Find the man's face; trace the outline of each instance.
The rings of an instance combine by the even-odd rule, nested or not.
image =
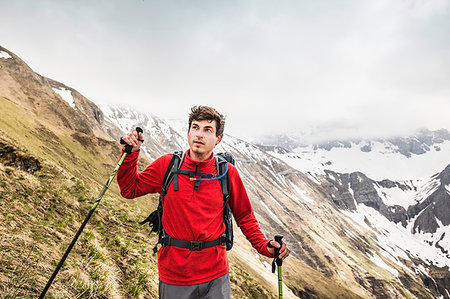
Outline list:
[[[191,151],[191,157],[195,160],[201,161],[209,158],[214,148],[222,139],[222,135],[216,137],[216,121],[210,121],[206,120],[200,121],[193,120],[189,129],[188,134],[188,141]]]

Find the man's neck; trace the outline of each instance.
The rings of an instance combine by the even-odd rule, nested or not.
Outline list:
[[[202,154],[198,154],[193,151],[192,152],[192,148],[189,152],[189,155],[192,160],[197,161],[204,161],[210,158],[212,154],[212,151],[208,153]]]

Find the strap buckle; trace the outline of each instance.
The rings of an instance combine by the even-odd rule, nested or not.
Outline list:
[[[196,251],[204,249],[205,243],[204,241],[190,241],[190,250],[192,251]]]

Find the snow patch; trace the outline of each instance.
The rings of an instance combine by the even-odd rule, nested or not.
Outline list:
[[[370,257],[370,260],[375,264],[382,268],[383,268],[392,274],[396,277],[398,277],[398,273],[399,274],[397,270],[391,267],[384,262],[384,260],[375,253],[374,253],[372,257]]]
[[[334,175],[333,173],[328,173],[328,177],[335,181],[338,181]]]
[[[355,207],[357,207],[358,204],[356,200],[354,195],[354,191],[351,187],[350,181],[348,184],[348,190],[352,197]]]
[[[391,206],[398,205],[403,207],[406,209],[411,205],[416,205],[417,192],[415,188],[414,184],[418,185],[423,184],[423,180],[414,180],[416,181],[405,182],[401,182],[411,189],[403,190],[397,186],[392,188],[386,188],[376,184],[374,186],[378,194],[383,201],[386,205]]]
[[[281,220],[277,217],[275,213],[273,213],[265,203],[261,200],[259,201],[261,205],[265,208],[272,218],[277,222],[283,227],[287,229]]]
[[[413,155],[409,158],[399,153],[395,146],[389,143],[376,141],[372,142],[372,150],[369,152],[362,152],[357,144],[351,143],[351,148],[333,148],[329,151],[325,149],[315,148],[312,145],[295,148],[292,152],[282,154],[271,151],[271,155],[282,160],[294,168],[305,173],[310,172],[316,174],[323,174],[325,169],[340,173],[349,173],[359,171],[371,178],[376,180],[389,179],[394,181],[414,179],[420,179],[430,177],[434,174],[442,171],[442,165],[447,165],[450,151],[450,141],[446,140],[438,145],[440,150],[437,150],[433,147],[424,154],[418,155]]]
[[[320,185],[321,183],[317,177],[315,175],[308,171],[307,174],[308,177],[313,181]]]
[[[406,260],[410,260],[409,255],[419,258],[430,264],[440,267],[450,266],[450,259],[437,248],[424,241],[434,238],[432,234],[412,234],[410,224],[405,228],[400,224],[396,224],[390,221],[374,209],[363,204],[357,204],[357,210],[352,212],[348,211],[341,211],[346,215],[361,226],[370,230],[377,238],[376,242],[379,244],[381,250],[386,251],[385,257],[389,258],[394,263],[398,262],[397,258],[399,257]],[[438,229],[437,233],[439,238],[445,230],[450,226],[443,226]],[[445,238],[439,243],[442,247],[447,248],[449,239]],[[371,225],[370,227],[363,221],[367,218]]]
[[[440,185],[440,181],[436,179],[432,179],[421,187],[417,194],[416,199],[417,202],[419,203],[425,200],[426,199],[438,189]]]
[[[272,265],[267,262],[268,261],[264,261],[262,262],[264,267],[269,271],[272,271]],[[259,260],[259,255],[258,258]]]
[[[75,102],[74,99],[72,95],[72,91],[68,89],[62,88],[52,88],[55,93],[56,93],[65,101],[74,109],[76,110]]]
[[[289,212],[285,210],[283,206],[273,197],[271,193],[267,192],[268,195],[271,200],[277,205],[278,205],[281,210],[287,214],[289,214]]]
[[[428,244],[433,247],[441,247],[447,250],[450,248],[450,225],[445,226],[438,218],[435,218],[436,221],[438,225],[438,227],[435,233],[427,233],[421,232],[421,231],[415,234],[415,237],[421,241],[425,244]],[[413,224],[408,225],[408,229],[412,229]]]
[[[317,205],[316,204],[315,200],[314,200],[306,195],[306,191],[301,189],[296,185],[295,184],[291,184],[291,185],[294,189],[301,197],[303,200],[313,205]]]
[[[7,59],[12,58],[7,52],[1,51],[0,52],[0,58],[3,59]]]

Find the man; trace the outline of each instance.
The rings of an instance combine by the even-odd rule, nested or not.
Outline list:
[[[159,288],[160,298],[231,298],[229,275],[229,266],[225,246],[220,244],[200,250],[192,250],[170,245],[160,248],[158,252],[158,268],[160,280]],[[186,175],[178,175],[178,191],[174,190],[172,181],[164,198],[163,207],[162,225],[167,234],[173,238],[188,241],[203,241],[208,242],[216,240],[223,235],[225,228],[223,220],[223,193],[218,180],[204,181],[195,189],[195,183]],[[224,117],[213,108],[204,106],[194,106],[189,116],[188,142],[190,147],[185,154],[180,169],[202,173],[218,174],[213,151],[214,147],[222,141],[224,126]],[[133,131],[122,139],[134,148],[126,158],[117,174],[117,180],[123,197],[134,198],[150,193],[161,192],[164,176],[173,154],[164,155],[153,162],[142,173],[137,173],[137,159],[143,139],[142,133]],[[255,249],[260,253],[268,257],[274,257],[274,247],[280,248],[280,259],[286,258],[290,252],[285,243],[280,244],[267,240],[261,231],[242,181],[235,167],[229,164],[228,169],[230,188],[230,208],[239,227]]]

